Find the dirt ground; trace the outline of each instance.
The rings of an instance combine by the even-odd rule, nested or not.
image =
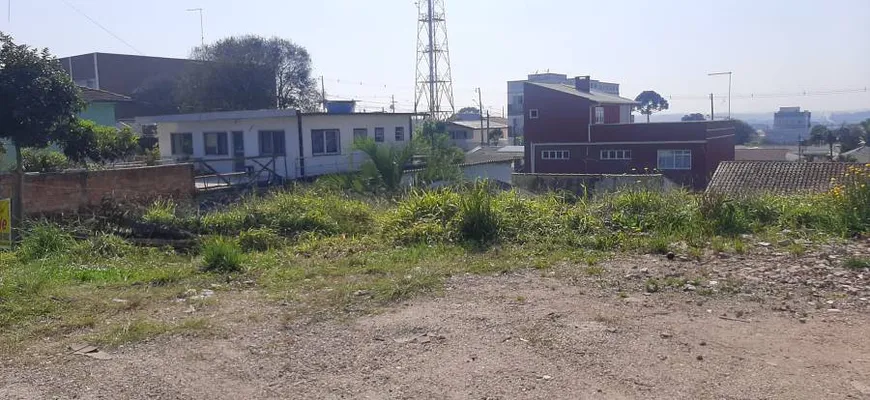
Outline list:
[[[257,290],[217,292],[215,305],[200,311],[218,322],[220,334],[211,337],[169,336],[110,350],[112,360],[98,360],[71,354],[59,345],[36,346],[25,359],[0,359],[0,399],[619,399],[819,399],[870,398],[870,315],[859,297],[867,287],[863,272],[842,272],[818,254],[799,259],[782,254],[770,254],[763,265],[747,266],[748,260],[725,258],[704,262],[671,262],[650,255],[604,262],[604,276],[579,275],[570,267],[494,276],[461,276],[450,279],[442,293],[421,296],[368,314],[340,317],[290,317],[292,306],[267,302]],[[854,298],[837,297],[837,287],[821,293],[810,284],[777,278],[775,282],[747,280],[747,288],[733,293],[697,293],[705,287],[721,285],[706,279],[737,279],[731,272],[785,268],[807,264],[806,271],[829,268],[827,275],[853,282]],[[666,277],[676,268],[685,276],[704,270],[702,287],[649,292],[644,274]],[[180,313],[188,306],[179,303],[171,309]]]

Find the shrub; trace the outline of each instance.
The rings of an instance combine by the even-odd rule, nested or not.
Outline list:
[[[26,261],[48,258],[55,255],[64,254],[74,248],[75,242],[71,235],[56,225],[48,223],[39,223],[26,230],[17,253],[21,260]]]
[[[25,172],[59,172],[65,170],[71,166],[69,159],[62,153],[58,151],[49,149],[39,149],[25,148],[21,150],[22,160],[22,166]]]
[[[202,247],[203,263],[203,269],[206,271],[223,273],[238,272],[242,270],[242,260],[243,256],[242,251],[237,243],[233,240],[223,237],[215,237],[207,239]]]
[[[239,243],[242,249],[247,252],[258,251],[266,251],[279,245],[281,240],[278,234],[274,231],[268,228],[252,228],[242,232],[239,236]]]
[[[126,256],[132,252],[133,246],[121,237],[112,234],[100,233],[88,239],[85,243],[84,249],[89,255],[110,258],[117,258]]]
[[[429,191],[415,190],[403,201],[399,203],[394,211],[387,215],[384,222],[384,235],[396,242],[405,244],[416,243],[429,243],[448,242],[456,239],[454,229],[460,208],[460,195],[448,189],[438,189]]]
[[[865,232],[870,232],[870,163],[862,166],[850,166],[845,176],[840,180],[843,182],[835,186],[831,193],[839,210],[843,220],[849,233],[854,234]]]
[[[493,207],[493,196],[489,191],[487,184],[484,182],[478,182],[474,186],[467,194],[463,195],[460,202],[459,215],[459,231],[463,239],[471,240],[480,243],[490,242],[498,239],[499,227],[499,219]]]
[[[150,223],[164,225],[173,225],[176,221],[176,212],[177,206],[175,202],[171,200],[164,200],[160,199],[153,202],[146,210],[142,218],[143,221]]]
[[[695,227],[697,214],[692,197],[688,193],[680,191],[664,193],[642,190],[629,190],[609,195],[608,201],[612,210],[611,223],[617,230],[640,232],[658,232],[669,233],[682,231]]]

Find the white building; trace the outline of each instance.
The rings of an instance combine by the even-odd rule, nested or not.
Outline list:
[[[512,135],[517,136],[523,136],[524,114],[524,83],[528,82],[539,83],[559,84],[573,86],[575,82],[575,78],[568,78],[567,74],[550,73],[530,74],[527,80],[508,81],[508,117]],[[599,81],[595,80],[590,80],[590,90],[597,92],[619,96],[619,84]]]
[[[337,173],[356,171],[367,158],[363,153],[351,149],[356,137],[373,137],[376,142],[388,145],[406,145],[412,138],[412,120],[416,114],[400,113],[302,113],[292,110],[256,110],[141,117],[135,119],[138,125],[156,124],[161,158],[193,161],[199,169],[222,174],[237,172],[257,172],[266,166],[276,174],[288,179],[295,179]]]

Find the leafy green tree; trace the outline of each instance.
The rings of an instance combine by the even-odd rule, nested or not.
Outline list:
[[[65,155],[71,160],[78,163],[84,163],[89,161],[99,163],[110,163],[125,159],[135,154],[138,149],[138,137],[128,128],[119,129],[112,127],[98,125],[92,121],[84,120],[78,120],[72,126],[65,138],[59,142]]]
[[[272,78],[271,95],[277,94],[277,107],[282,108],[297,108],[307,111],[316,111],[322,100],[315,81],[311,76],[312,66],[310,55],[305,48],[286,39],[276,37],[268,38],[252,35],[226,37],[215,43],[195,48],[192,52],[192,58],[215,63],[224,67],[218,67],[218,75],[231,74],[238,68],[249,73],[268,71]],[[256,67],[252,72],[250,67]],[[257,89],[262,89],[258,84]],[[275,106],[274,100],[271,106]]]
[[[502,130],[498,129],[491,129],[488,133],[487,139],[489,144],[494,146],[498,145],[498,141],[502,138],[503,134]]]
[[[45,49],[40,51],[25,45],[16,44],[11,36],[0,32],[0,106],[0,137],[10,140],[16,145],[16,153],[19,188],[24,186],[24,180],[21,151],[22,147],[46,147],[50,142],[62,139],[68,125],[76,113],[80,112],[84,105],[80,97],[80,92],[71,79],[64,71],[58,61]],[[23,218],[21,190],[16,192],[14,211],[16,221],[20,223]]]
[[[378,145],[373,138],[361,138],[354,142],[353,148],[366,154],[369,159],[362,165],[361,172],[363,178],[369,181],[371,187],[381,187],[386,191],[392,193],[398,192],[401,186],[401,180],[406,166],[414,155],[414,146],[410,144],[403,146]]]
[[[816,145],[820,145],[826,141],[830,133],[830,131],[826,126],[822,125],[816,125],[811,128],[810,134],[810,141]]]
[[[70,167],[70,160],[62,153],[55,150],[31,148],[24,148],[21,152],[22,163],[23,171],[28,172],[46,173],[55,172],[60,172]]]
[[[269,69],[261,65],[218,62],[203,63],[190,65],[179,80],[176,91],[180,112],[203,112],[264,109],[275,108],[276,102],[274,77]]]
[[[178,81],[176,78],[164,77],[157,77],[146,81],[139,87],[134,90],[131,97],[139,105],[145,107],[145,112],[150,115],[154,115],[177,114],[180,110],[178,95]]]
[[[735,129],[735,144],[744,144],[752,142],[757,137],[757,131],[744,121],[735,119],[732,122]]]
[[[834,159],[833,152],[833,146],[837,143],[839,139],[837,135],[837,131],[830,131],[830,129],[825,137],[825,142],[829,147],[829,159],[832,160]]]
[[[427,184],[438,181],[459,181],[462,176],[460,165],[464,160],[464,152],[452,143],[446,131],[446,126],[443,122],[425,121],[415,137],[415,150],[425,158],[425,168],[417,174],[417,179],[422,183]]]
[[[686,122],[689,121],[705,121],[706,119],[704,115],[700,113],[691,113],[693,114],[688,114],[683,116],[680,120]]]
[[[640,104],[635,105],[634,109],[642,114],[647,116],[647,123],[649,123],[651,114],[669,109],[669,102],[656,92],[654,91],[644,91],[638,95],[635,100]]]
[[[840,151],[845,152],[861,147],[865,134],[864,130],[860,124],[852,124],[850,125],[843,125],[837,131],[838,140],[841,146]]]

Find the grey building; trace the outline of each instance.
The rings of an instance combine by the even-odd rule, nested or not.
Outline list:
[[[773,143],[797,143],[800,139],[808,139],[811,126],[811,112],[806,110],[802,111],[800,107],[780,107],[779,111],[774,113],[774,123],[772,128],[766,132],[766,141]]]

